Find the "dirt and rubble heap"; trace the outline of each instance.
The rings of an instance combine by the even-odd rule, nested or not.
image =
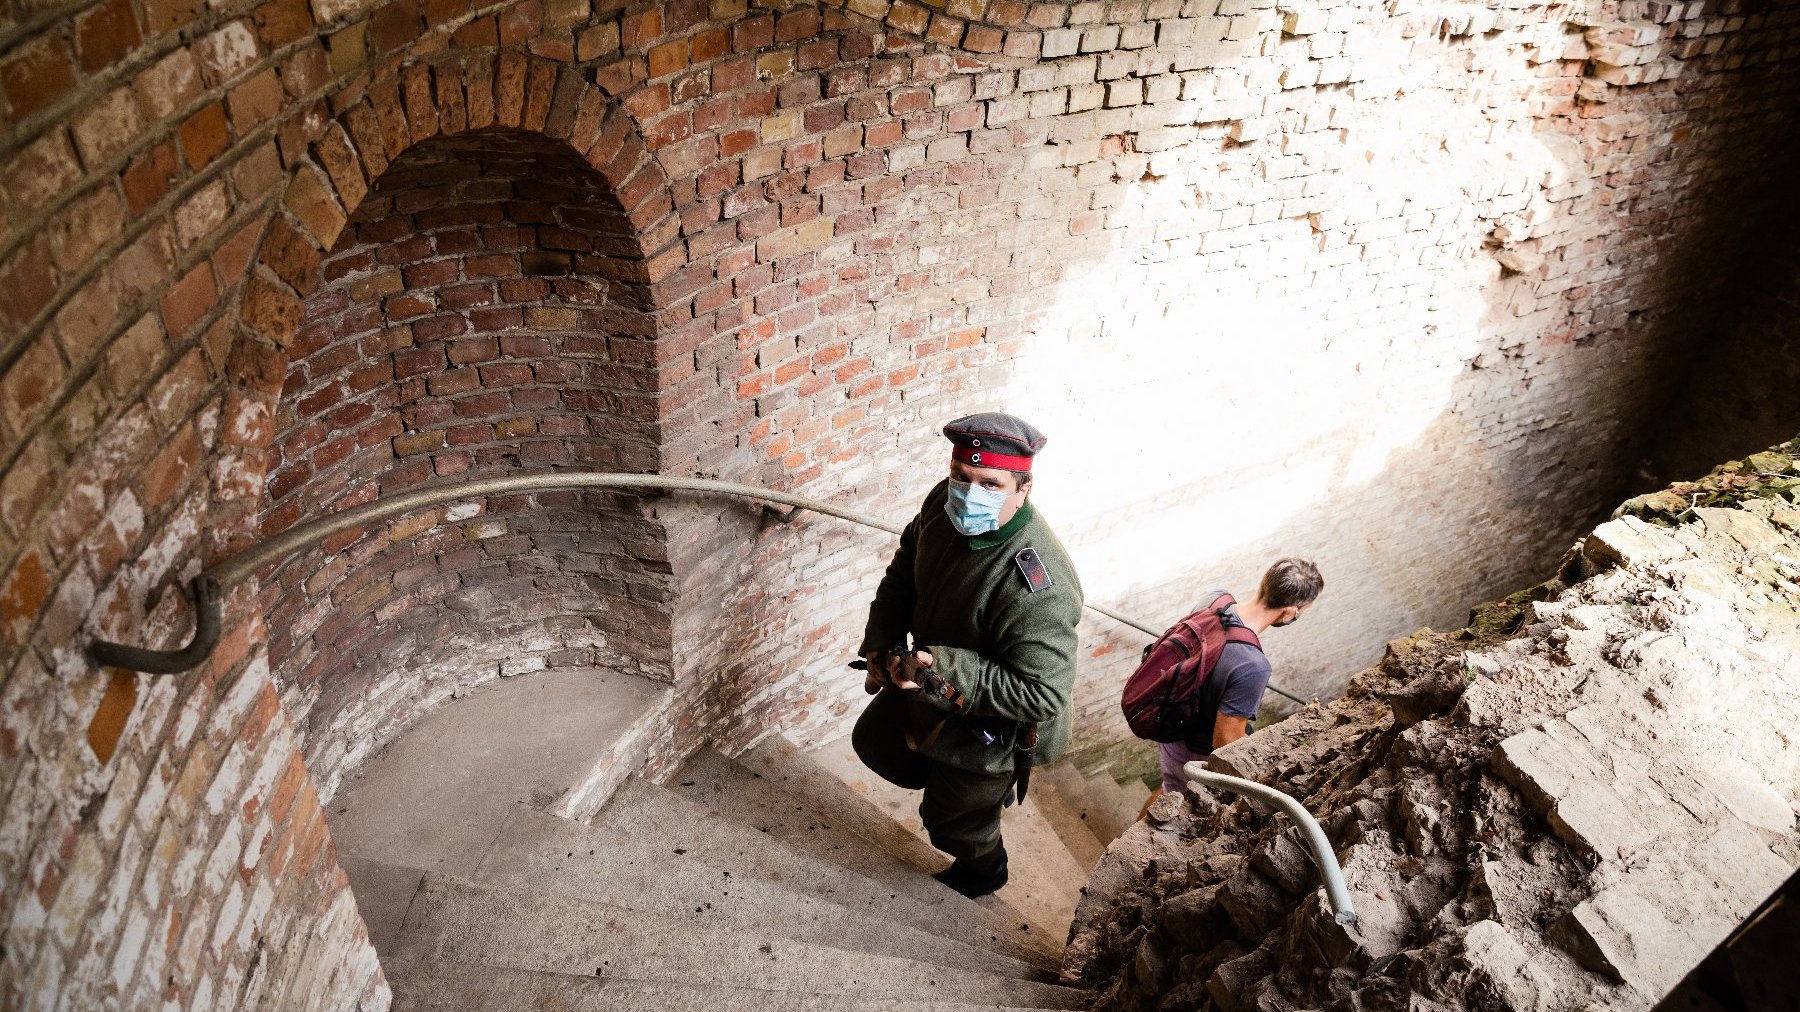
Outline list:
[[[1398,642],[1337,701],[1305,710],[1220,752],[1220,770],[1277,786],[1303,800],[1325,826],[1341,861],[1359,921],[1336,925],[1299,832],[1287,821],[1223,794],[1163,803],[1112,847],[1091,881],[1074,926],[1064,977],[1108,990],[1100,1009],[1475,1008],[1645,1008],[1667,992],[1800,864],[1800,744],[1793,739],[1800,703],[1800,439],[1721,467],[1706,478],[1632,500],[1575,546],[1553,580],[1475,611],[1469,627],[1451,634],[1424,631]]]

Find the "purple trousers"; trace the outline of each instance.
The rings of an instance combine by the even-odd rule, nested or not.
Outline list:
[[[1187,780],[1182,768],[1185,763],[1206,758],[1211,752],[1195,752],[1179,741],[1174,743],[1159,743],[1162,789],[1166,792],[1187,792]]]

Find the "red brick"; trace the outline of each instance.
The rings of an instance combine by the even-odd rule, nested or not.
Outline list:
[[[0,588],[0,633],[4,633],[6,642],[17,644],[24,640],[25,633],[37,616],[49,594],[50,585],[39,555],[34,551],[22,556]]]
[[[143,0],[145,20],[149,36],[155,37],[199,21],[205,7],[205,0]]]
[[[285,281],[302,292],[318,276],[321,254],[311,239],[298,231],[286,216],[278,215],[271,219],[262,247],[260,259]]]
[[[641,49],[657,39],[663,34],[663,11],[658,7],[649,10],[628,15],[623,20],[621,27],[621,37],[623,45],[628,49]]]
[[[449,22],[467,14],[471,9],[471,0],[424,0],[423,11],[427,25],[435,27]]]
[[[0,90],[3,90],[15,120],[28,117],[54,103],[74,86],[75,71],[60,33],[50,32],[19,48],[0,65]]]
[[[497,46],[499,35],[497,18],[490,16],[470,21],[455,31],[452,36],[453,45],[466,50],[480,50]]]
[[[509,6],[500,16],[497,24],[499,43],[502,47],[514,47],[526,41],[538,38],[542,31],[543,20],[541,3],[536,0],[527,0]]]
[[[32,343],[0,379],[0,410],[15,433],[25,431],[61,389],[65,373],[62,359],[50,337],[45,334]]]
[[[136,157],[123,173],[121,182],[128,208],[135,214],[158,202],[168,191],[180,174],[174,140],[167,140]]]
[[[226,287],[231,287],[249,266],[256,251],[257,225],[253,222],[241,228],[218,247],[212,258],[217,276],[226,280]]]
[[[293,176],[284,199],[284,205],[321,247],[329,247],[342,232],[346,219],[346,214],[320,173],[308,167],[304,167]]]
[[[418,0],[394,0],[376,10],[369,18],[369,41],[375,55],[381,55],[396,50],[420,36],[424,30]]]
[[[525,105],[521,111],[520,125],[525,129],[534,132],[543,132],[553,98],[558,76],[554,65],[544,61],[534,61],[530,67],[527,78]]]
[[[15,332],[22,331],[54,297],[57,289],[57,275],[53,264],[49,237],[39,234],[13,251],[0,266],[0,291],[5,292],[5,298],[0,298],[0,318],[6,321]]]
[[[965,25],[959,20],[939,14],[933,16],[925,37],[929,41],[941,45],[953,47],[959,45]]]
[[[415,143],[437,134],[439,130],[438,109],[433,95],[430,68],[422,63],[407,68],[402,77],[402,94],[411,141]]]
[[[285,93],[274,69],[268,69],[254,76],[231,91],[227,99],[232,125],[239,135],[245,134],[266,121],[274,119],[280,112]]]
[[[689,65],[689,42],[685,39],[677,39],[652,47],[647,55],[648,71],[651,78],[657,78],[676,72]]]
[[[246,281],[239,315],[242,322],[254,332],[278,345],[285,346],[291,339],[301,313],[301,302],[291,293],[260,275],[253,273]]]
[[[162,300],[161,307],[165,330],[172,335],[181,336],[207,313],[217,301],[217,292],[210,265],[202,263],[173,285]]]
[[[315,24],[308,0],[266,0],[252,13],[259,39],[269,50],[275,50],[315,32]]]
[[[155,507],[164,504],[198,469],[200,451],[196,427],[190,422],[182,427],[163,447],[144,470],[140,482],[145,505]]]
[[[494,113],[496,122],[508,126],[518,126],[523,112],[527,71],[527,63],[524,57],[510,53],[501,56],[497,61],[494,79]]]
[[[281,64],[280,75],[284,90],[288,95],[296,97],[309,96],[325,86],[332,76],[328,56],[324,48],[315,41],[291,53]]]
[[[97,71],[117,61],[141,42],[142,36],[130,0],[110,0],[84,13],[76,20],[74,37],[76,53],[83,69],[89,72]]]
[[[191,169],[198,169],[209,163],[228,146],[230,139],[230,129],[223,103],[213,102],[196,113],[181,125],[178,132],[186,162]]]

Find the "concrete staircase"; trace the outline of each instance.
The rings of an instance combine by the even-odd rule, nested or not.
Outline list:
[[[996,895],[969,901],[928,877],[949,861],[926,843],[916,813],[918,794],[893,788],[861,767],[845,740],[809,753],[773,738],[735,759],[704,751],[664,786],[630,778],[586,824],[553,816],[541,785],[496,815],[490,789],[486,806],[464,819],[453,797],[435,799],[439,824],[412,827],[423,846],[400,845],[390,806],[357,793],[395,780],[379,758],[333,807],[335,826],[362,818],[382,823],[377,835],[347,824],[343,857],[400,1010],[698,1010],[876,1012],[1084,1008],[1089,995],[1056,983],[1062,945],[1085,878],[1124,813],[1116,783],[1090,782],[1071,767],[1037,771],[1026,803],[1007,809],[1003,824],[1014,878]],[[446,837],[461,841],[451,856],[430,843]]]

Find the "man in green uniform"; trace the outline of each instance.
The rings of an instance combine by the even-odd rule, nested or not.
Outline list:
[[[909,525],[875,595],[860,652],[869,664],[868,690],[877,694],[855,725],[852,744],[866,766],[897,786],[924,791],[919,812],[934,846],[956,858],[937,878],[968,897],[992,893],[1007,882],[1007,859],[1000,832],[1001,812],[1032,767],[1059,758],[1069,741],[1082,591],[1067,552],[1029,501],[1032,460],[1046,437],[1010,414],[982,413],[954,420],[942,430],[953,444],[949,478],[934,487]]]

